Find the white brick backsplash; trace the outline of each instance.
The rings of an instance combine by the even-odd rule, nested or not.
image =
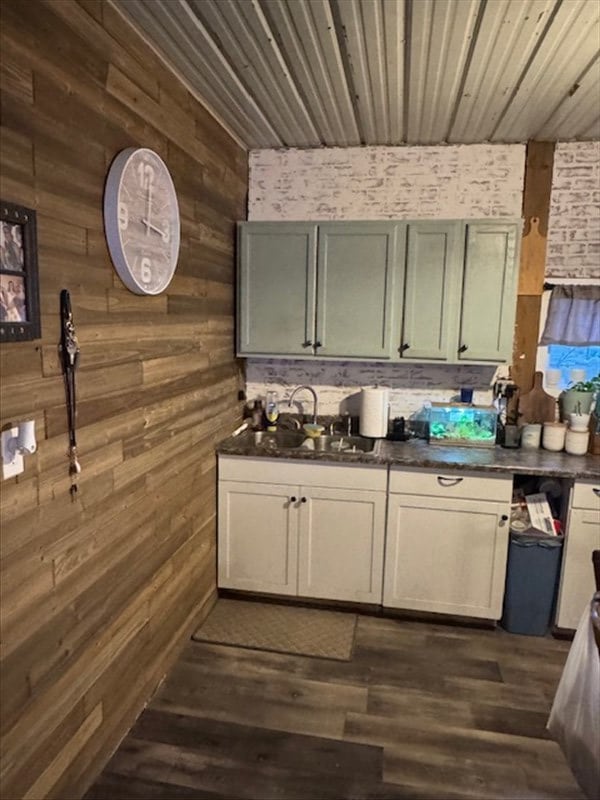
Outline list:
[[[261,150],[250,153],[249,220],[315,220],[436,219],[521,217],[525,145],[460,145],[459,146],[327,148],[308,150]],[[268,386],[287,398],[293,387],[305,383],[314,386],[319,395],[321,413],[334,415],[342,409],[358,414],[357,398],[360,387],[378,384],[391,387],[391,416],[409,415],[419,409],[426,400],[446,402],[456,395],[460,386],[474,386],[476,403],[490,403],[495,368],[420,364],[405,364],[247,359],[247,392],[249,399],[264,396]]]
[[[583,279],[600,277],[600,142],[587,142],[558,143],[555,149],[548,238],[546,273],[547,278]]]
[[[246,374],[248,399],[264,398],[267,388],[278,392],[280,400],[286,400],[297,385],[307,384],[313,386],[319,397],[319,413],[328,415],[347,411],[353,415],[359,414],[359,392],[361,387],[377,385],[390,387],[390,416],[407,416],[419,410],[425,401],[447,402],[457,397],[460,386],[475,388],[474,403],[489,404],[492,399],[491,387],[496,373],[495,367],[461,365],[457,366],[424,364],[394,364],[336,361],[266,360],[248,359]],[[306,398],[299,394],[298,399],[303,401],[303,413],[312,413],[312,401],[307,393]]]

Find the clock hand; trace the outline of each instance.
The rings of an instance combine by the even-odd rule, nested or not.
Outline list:
[[[164,231],[153,224],[148,220],[142,218],[142,223],[146,225],[147,229],[147,234],[150,229],[161,235],[161,237],[165,240],[166,234]]]
[[[147,236],[150,232],[150,227],[154,227],[150,223],[152,207],[152,182],[149,178],[148,181],[147,207],[147,212],[146,216],[148,221],[143,220],[147,226]]]

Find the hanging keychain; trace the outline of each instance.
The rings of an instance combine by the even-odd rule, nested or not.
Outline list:
[[[74,326],[69,293],[66,289],[62,289],[60,296],[61,332],[61,341],[59,345],[59,351],[61,358],[65,383],[69,436],[69,473],[71,480],[70,494],[73,502],[78,490],[76,477],[81,471],[81,467],[77,458],[76,429],[76,395],[75,374],[79,357],[79,348]]]

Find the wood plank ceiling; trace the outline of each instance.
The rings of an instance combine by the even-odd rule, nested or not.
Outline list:
[[[113,0],[209,109],[246,148],[458,143],[586,139],[600,139],[600,1],[592,0]]]

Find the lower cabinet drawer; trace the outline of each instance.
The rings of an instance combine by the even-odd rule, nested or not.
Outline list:
[[[488,474],[473,472],[454,471],[398,469],[392,467],[390,471],[389,492],[396,493],[432,496],[446,498],[478,500],[510,503],[512,496],[512,489],[513,483],[512,476]]]

